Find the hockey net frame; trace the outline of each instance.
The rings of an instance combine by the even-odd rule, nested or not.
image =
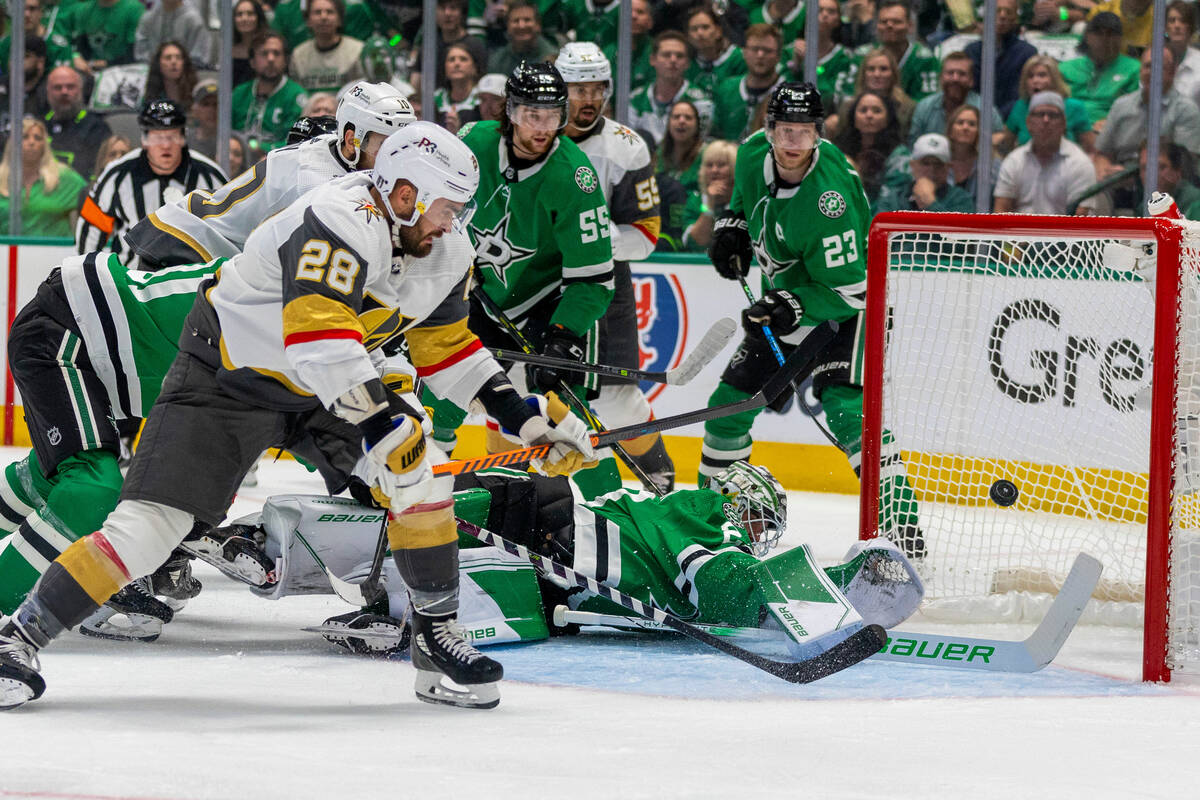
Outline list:
[[[865,345],[864,412],[860,503],[860,538],[867,539],[880,534],[881,462],[886,455],[905,451],[900,434],[893,446],[885,435],[885,393],[889,369],[885,361],[892,322],[889,274],[904,244],[924,237],[931,241],[965,240],[1031,242],[1068,239],[1094,244],[1107,239],[1137,246],[1154,245],[1157,257],[1157,277],[1153,303],[1153,356],[1150,396],[1149,453],[1145,500],[1145,579],[1144,583],[1142,676],[1146,681],[1168,681],[1181,664],[1178,655],[1172,656],[1170,592],[1173,522],[1180,510],[1173,508],[1177,442],[1177,394],[1179,383],[1180,335],[1185,303],[1180,292],[1182,271],[1200,272],[1200,227],[1158,218],[1113,218],[914,212],[889,212],[875,217],[869,233]],[[1055,591],[1052,580],[1041,591]],[[1188,672],[1196,668],[1191,658],[1187,659]]]

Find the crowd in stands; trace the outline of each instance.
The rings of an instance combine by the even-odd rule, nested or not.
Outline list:
[[[657,158],[663,222],[660,249],[701,251],[711,237],[712,217],[730,203],[736,144],[763,126],[763,101],[777,83],[804,76],[806,12],[817,12],[817,82],[826,110],[825,136],[845,152],[861,175],[873,210],[918,209],[972,211],[976,206],[981,115],[982,2],[957,0],[632,0],[630,125],[646,139]],[[424,99],[444,126],[456,131],[471,121],[500,117],[506,75],[523,60],[551,60],[566,40],[593,40],[616,62],[620,0],[438,0],[435,19],[437,64],[422,65],[421,0],[233,0],[233,174],[282,143],[298,116],[332,113],[340,89],[359,79],[391,81],[419,108]],[[1152,0],[997,0],[994,102],[989,130],[994,158],[987,178],[993,210],[1031,213],[1140,213],[1150,77]],[[49,0],[25,0],[23,162],[28,206],[69,208],[70,190],[93,182],[108,162],[139,143],[114,134],[105,118],[166,97],[187,111],[189,149],[210,157],[217,153],[217,0]],[[1182,209],[1200,199],[1193,164],[1200,151],[1200,62],[1196,2],[1173,0],[1166,5],[1160,182],[1180,193]],[[436,70],[436,94],[420,98],[421,72]],[[7,73],[10,36],[0,39],[0,69]],[[35,232],[62,229],[63,215]],[[12,157],[6,145],[0,170],[6,173]],[[0,205],[8,206],[8,183],[2,183]],[[1112,184],[1087,197],[1097,182]]]

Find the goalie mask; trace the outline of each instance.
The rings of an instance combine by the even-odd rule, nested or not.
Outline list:
[[[738,461],[712,477],[708,488],[725,496],[734,506],[736,517],[749,533],[753,541],[752,550],[755,556],[763,557],[777,544],[786,526],[786,492],[776,478],[764,467]]]

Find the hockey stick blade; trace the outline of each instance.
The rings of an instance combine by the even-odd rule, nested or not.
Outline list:
[[[374,587],[367,586],[367,580],[361,584],[351,583],[340,578],[329,569],[304,536],[298,530],[293,533],[324,572],[335,594],[348,603],[361,607],[370,606],[377,598]],[[364,589],[371,590],[371,597],[365,593]]]
[[[792,683],[810,683],[845,669],[866,659],[881,648],[886,639],[885,631],[877,625],[867,625],[830,649],[816,656],[798,661],[775,661],[740,647],[721,637],[708,632],[553,560],[531,552],[526,548],[460,518],[456,518],[458,529],[474,538],[530,562],[543,574],[557,576],[593,593],[611,600],[641,616],[666,626],[768,673]]]
[[[684,385],[697,376],[721,351],[736,331],[736,323],[730,318],[721,318],[707,331],[701,340],[677,367],[664,371],[651,371],[578,361],[502,348],[488,348],[496,359],[558,367],[575,371],[676,385]]]
[[[879,660],[976,670],[1026,673],[1038,671],[1053,661],[1078,621],[1099,580],[1102,569],[1100,562],[1088,554],[1081,553],[1077,557],[1067,577],[1042,621],[1028,638],[1016,641],[947,636],[894,630],[890,632],[886,646],[873,657]]]
[[[350,629],[344,626],[328,625],[320,625],[316,626],[308,626],[300,628],[301,631],[325,635],[331,635],[366,639],[391,640],[398,640],[402,637],[397,634],[369,628],[357,629]]]
[[[838,329],[836,322],[826,321],[810,330],[793,353],[756,394],[742,400],[696,410],[610,430],[592,436],[592,445],[599,447],[634,438],[763,407],[785,390],[809,369],[821,351],[833,339]],[[537,446],[505,451],[475,458],[453,461],[433,466],[434,475],[456,475],[495,467],[519,465],[547,455],[551,449],[549,445]]]

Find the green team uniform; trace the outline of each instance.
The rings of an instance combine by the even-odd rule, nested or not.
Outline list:
[[[785,17],[779,18],[772,17],[768,7],[770,2],[765,1],[749,10],[749,25],[765,23],[772,25],[781,32],[783,45],[782,49],[789,53],[796,38],[804,38],[806,21],[806,2],[799,2]]]
[[[44,39],[47,50],[45,69],[46,73],[59,66],[72,66],[76,52],[68,38],[60,32],[47,31],[47,35]],[[10,60],[11,46],[11,34],[0,40],[0,65],[8,65]]]
[[[561,31],[575,31],[577,40],[593,42],[603,50],[616,45],[617,41],[620,3],[608,1],[604,7],[592,0],[566,0],[561,3]],[[615,59],[610,62],[615,65]]]
[[[840,44],[836,44],[828,54],[818,60],[816,85],[824,102],[827,113],[839,106],[843,100],[853,96],[855,79],[857,72],[857,64],[854,54]],[[790,63],[785,63],[783,70],[784,79],[790,81],[804,81],[802,64],[796,71],[792,69]]]
[[[178,352],[178,341],[198,288],[224,261],[152,272],[128,271],[115,254],[89,254],[65,261],[61,269],[61,283],[54,276],[40,287],[35,303],[42,308],[59,308],[73,313],[74,327],[65,328],[66,342],[60,368],[67,377],[71,404],[82,417],[79,451],[70,454],[36,451],[7,467],[0,482],[0,531],[12,533],[0,550],[0,613],[11,613],[51,561],[73,541],[98,529],[116,505],[122,482],[115,453],[87,428],[111,423],[111,418],[145,418],[162,388],[161,385]],[[88,389],[102,384],[106,395],[83,402]],[[27,419],[37,417],[36,408],[27,408]],[[26,405],[36,407],[35,397],[26,398]],[[105,423],[98,418],[104,412],[110,421]],[[85,419],[90,411],[97,419]]]
[[[272,94],[264,98],[257,97],[255,90],[256,79],[248,80],[234,88],[231,98],[233,129],[253,138],[257,137],[260,145],[266,151],[285,145],[287,133],[299,116],[309,96],[300,85],[284,75]]]
[[[74,46],[86,60],[102,60],[112,65],[132,62],[137,25],[146,8],[139,0],[119,0],[110,7],[101,6],[98,2],[81,3],[70,8],[70,28],[75,35]]]
[[[867,229],[871,217],[866,195],[857,172],[838,148],[827,140],[820,140],[808,172],[797,186],[780,185],[767,137],[760,130],[739,147],[730,210],[745,214],[756,260],[762,270],[761,292],[782,288],[791,291],[804,307],[799,330],[779,339],[786,352],[810,328],[830,319],[841,324],[837,336],[818,358],[813,388],[824,409],[826,427],[857,473],[860,465],[862,410],[862,312],[865,307]],[[747,398],[757,391],[777,366],[775,358],[762,339],[746,335],[708,402],[713,406]],[[701,484],[733,461],[748,459],[752,448],[751,426],[761,409],[706,421],[700,472]],[[911,501],[912,493],[901,470],[896,476],[886,478],[885,492],[895,488]],[[886,529],[915,524],[915,501],[904,509],[903,520],[889,520]]]
[[[685,80],[677,93],[665,103],[660,103],[655,99],[653,82],[647,83],[630,93],[630,117],[629,126],[637,130],[644,129],[653,135],[656,143],[660,146],[666,133],[670,108],[677,102],[687,100],[695,106],[699,115],[701,130],[706,130],[712,122],[713,109],[712,94],[706,91]]]
[[[653,49],[653,38],[647,34],[634,38],[630,59],[631,67],[630,87],[636,87],[647,86],[653,83],[655,76],[654,71],[650,64],[650,59]],[[617,43],[613,42],[602,48],[603,53],[612,65],[617,64]]]
[[[929,48],[918,42],[913,42],[899,62],[901,88],[916,102],[940,89],[940,62]],[[873,44],[863,46],[856,51],[855,73],[846,85],[852,86],[863,57],[878,46]]]
[[[475,275],[481,290],[536,342],[541,332],[557,324],[586,340],[587,360],[596,360],[598,323],[614,297],[613,260],[607,204],[599,179],[586,155],[565,136],[556,137],[548,154],[531,165],[512,163],[509,145],[495,120],[465,125],[459,135],[479,160],[480,184],[476,194],[477,209],[468,228],[476,250]],[[447,403],[435,404],[435,438],[449,443],[464,418],[463,411]],[[508,334],[473,311],[471,327],[486,345],[510,348],[515,344]],[[583,389],[598,389],[595,375],[588,375]]]
[[[718,86],[714,95],[713,135],[717,138],[740,142],[751,132],[749,128],[757,106],[784,78],[779,77],[767,88],[751,90],[748,86],[746,76],[727,78]]]
[[[746,73],[747,68],[741,49],[731,43],[724,52],[711,62],[705,61],[698,56],[694,58],[685,75],[687,81],[707,94],[711,96],[722,81],[732,77],[740,77]]]

